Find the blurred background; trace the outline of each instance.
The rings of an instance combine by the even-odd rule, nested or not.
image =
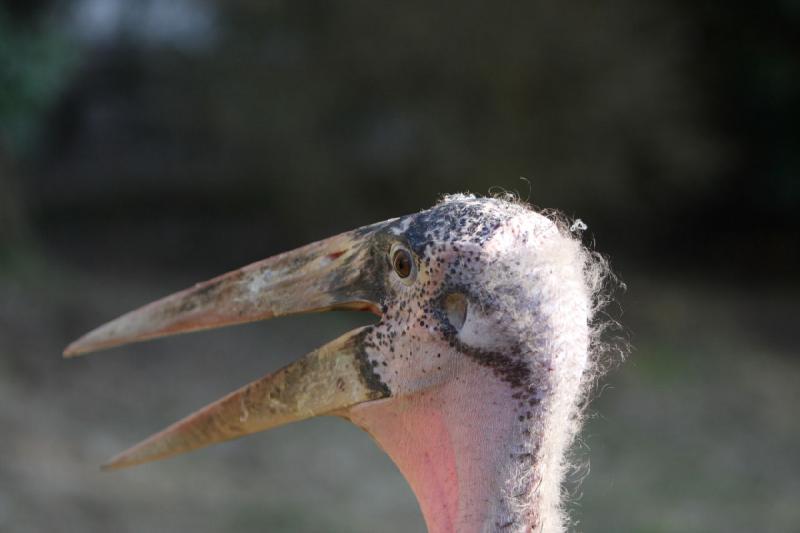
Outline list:
[[[633,354],[602,381],[575,455],[585,466],[573,475],[572,515],[583,532],[800,532],[800,358],[798,337],[800,165],[800,2],[773,0],[747,5],[718,1],[529,2],[520,4],[246,0],[4,0],[0,13],[0,531],[160,532],[193,531],[421,532],[425,529],[413,495],[396,469],[364,433],[336,419],[313,420],[130,471],[103,475],[96,466],[113,454],[196,408],[314,348],[369,318],[347,313],[292,318],[153,342],[67,362],[59,356],[66,343],[101,323],[147,301],[249,262],[347,229],[430,207],[442,193],[516,191],[536,206],[554,208],[588,223],[585,242],[604,254],[629,288],[608,311],[624,325]]]

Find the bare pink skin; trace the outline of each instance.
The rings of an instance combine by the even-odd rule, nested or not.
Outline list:
[[[514,422],[514,414],[507,408],[510,392],[508,386],[492,376],[485,368],[466,359],[459,366],[458,377],[412,395],[396,397],[358,405],[348,410],[348,418],[373,436],[380,446],[393,460],[409,483],[419,502],[429,533],[474,533],[488,531],[502,531],[501,526],[508,521],[507,513],[502,509],[501,498],[508,483],[511,442],[518,441],[510,434],[521,430]]]
[[[562,236],[550,220],[525,212],[478,246],[468,240],[441,243],[432,262],[410,284],[390,278],[399,302],[375,327],[366,351],[382,381],[392,390],[392,397],[353,406],[343,415],[369,433],[397,465],[417,497],[430,533],[477,533],[564,532],[563,515],[559,505],[564,453],[576,429],[573,416],[587,359],[588,337],[588,301],[576,245]],[[465,314],[454,326],[461,349],[441,336],[425,305],[430,299],[447,309],[438,296],[459,257],[476,252],[481,260],[471,263],[472,275],[466,282],[484,288],[483,297],[495,306],[486,305],[473,295]],[[500,354],[513,354],[515,349],[525,357],[531,370],[524,384],[514,383],[501,366],[491,367]],[[393,340],[381,346],[379,332]],[[474,355],[482,350],[489,351],[483,359]],[[451,295],[464,288],[450,286]]]

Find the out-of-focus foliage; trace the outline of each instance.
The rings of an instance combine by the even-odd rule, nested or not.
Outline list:
[[[71,76],[78,59],[77,51],[54,19],[23,23],[13,18],[0,6],[0,146],[14,154],[24,155],[32,150],[41,128],[45,127],[46,114],[71,80]]]
[[[703,42],[713,63],[703,70],[703,77],[725,105],[716,108],[726,113],[717,118],[720,127],[742,141],[741,154],[736,160],[738,174],[746,177],[741,183],[743,190],[740,200],[754,203],[761,210],[781,213],[784,224],[795,218],[800,201],[800,134],[800,60],[800,3],[790,0],[775,0],[759,4],[755,11],[751,6],[732,4],[721,14],[716,2],[699,2],[697,9],[705,30]]]
[[[13,159],[31,155],[35,148],[42,129],[46,127],[46,115],[71,79],[70,75],[77,61],[75,49],[71,47],[69,41],[54,21],[28,19],[22,22],[0,5],[0,263],[4,263],[13,251],[11,247],[26,246],[27,225],[23,196],[15,174],[18,167]]]
[[[98,60],[77,87],[76,148],[91,151],[59,168],[67,175],[52,192],[61,200],[71,189],[88,187],[110,201],[126,202],[134,188],[172,197],[190,195],[202,202],[226,202],[234,209],[254,213],[276,208],[285,217],[287,208],[318,212],[307,224],[328,216],[366,220],[390,210],[404,212],[422,207],[441,192],[469,189],[485,193],[492,185],[528,191],[520,176],[530,179],[532,201],[574,210],[652,217],[674,201],[696,198],[718,182],[722,145],[705,119],[702,90],[691,78],[691,27],[682,23],[680,10],[666,3],[629,4],[630,9],[595,3],[576,3],[565,13],[557,2],[529,3],[501,9],[465,2],[456,10],[443,4],[273,3],[230,2],[216,5],[215,44],[187,51],[169,44],[156,49],[130,43]]]
[[[797,13],[781,2],[769,3],[754,16],[718,3],[640,2],[563,4],[550,1],[502,7],[468,1],[454,6],[427,2],[390,4],[181,0],[175,2],[82,0],[41,10],[39,27],[57,29],[81,44],[80,74],[52,83],[49,77],[70,72],[64,50],[25,66],[46,82],[31,81],[31,102],[63,85],[56,110],[48,114],[26,112],[18,131],[46,130],[34,170],[22,186],[36,230],[58,246],[80,230],[89,249],[124,228],[163,254],[162,265],[215,261],[222,253],[235,264],[237,251],[255,241],[272,250],[362,223],[426,207],[443,191],[511,189],[541,206],[555,206],[585,219],[609,250],[631,250],[669,268],[703,256],[708,265],[730,264],[730,250],[747,241],[745,257],[769,257],[769,264],[788,264],[797,254],[783,244],[793,229],[799,166],[791,107],[799,77],[788,44],[797,26]],[[784,228],[774,241],[758,238],[765,228]],[[292,219],[292,227],[271,228]],[[184,246],[202,240],[206,247]]]

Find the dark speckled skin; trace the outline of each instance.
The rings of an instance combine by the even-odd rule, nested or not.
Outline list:
[[[365,353],[375,374],[392,394],[381,406],[357,405],[351,418],[374,436],[400,466],[420,496],[429,527],[436,531],[527,531],[548,523],[541,531],[559,531],[561,520],[557,508],[561,458],[572,431],[570,423],[587,358],[589,311],[580,245],[564,235],[555,223],[519,204],[499,199],[457,195],[428,210],[368,228],[371,284],[381,296],[381,321],[367,329],[364,339]],[[470,519],[468,508],[451,515],[452,503],[437,496],[449,486],[440,481],[442,473],[430,476],[417,466],[429,456],[441,461],[453,456],[461,483],[459,505],[475,506]],[[416,412],[427,420],[423,428],[436,427],[454,447],[449,451],[441,449],[439,440],[395,445],[407,437],[381,422],[380,417],[399,417],[401,424],[420,432],[409,412]],[[458,457],[479,457],[498,478],[489,483],[474,478]],[[404,279],[392,269],[392,256],[398,248],[410,251],[416,268]],[[447,304],[455,298],[466,303],[466,313],[452,315]],[[540,463],[546,462],[551,475],[545,479]],[[480,435],[481,428],[491,427],[500,432]],[[462,433],[465,424],[475,427],[477,432]],[[409,452],[407,446],[420,447],[419,452]],[[467,389],[457,384],[470,383]]]
[[[477,199],[467,196],[467,201],[453,201],[442,203],[426,211],[363,228],[363,235],[370,238],[365,244],[370,250],[370,267],[362,270],[364,276],[358,281],[361,286],[371,286],[376,294],[383,294],[381,301],[382,319],[367,335],[366,346],[375,347],[390,360],[405,355],[397,353],[397,339],[408,334],[412,325],[427,326],[441,342],[454,348],[464,356],[472,358],[489,369],[515,389],[519,400],[533,405],[539,401],[531,387],[531,370],[520,346],[511,346],[501,352],[471,346],[459,340],[456,329],[449,322],[442,302],[448,294],[461,293],[471,305],[489,312],[498,308],[496,297],[477,281],[487,270],[504,268],[502,263],[482,253],[482,248],[507,221],[509,217],[519,215],[520,208],[507,202],[490,198]],[[417,280],[409,286],[392,282],[390,254],[393,246],[402,246],[412,251],[415,262]],[[379,363],[375,359],[375,365],[388,366],[386,359]]]

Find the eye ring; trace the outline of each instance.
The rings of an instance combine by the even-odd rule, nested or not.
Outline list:
[[[404,247],[398,245],[393,248],[391,252],[391,265],[394,272],[404,283],[409,283],[415,279],[416,267],[412,253]]]

